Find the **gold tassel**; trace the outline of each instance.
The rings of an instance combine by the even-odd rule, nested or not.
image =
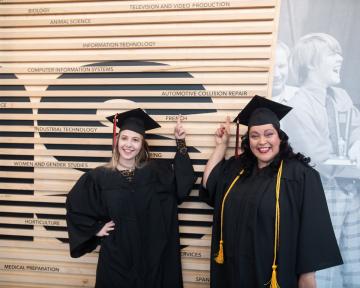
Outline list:
[[[217,255],[214,260],[215,260],[215,262],[219,264],[223,264],[224,262],[223,246],[223,240],[220,240],[219,245],[219,250]]]
[[[221,209],[220,228],[220,235],[219,250],[217,255],[214,259],[215,262],[219,264],[223,264],[224,262],[223,242],[223,226],[224,208],[225,202],[228,195],[232,188],[238,180],[242,174],[243,174],[244,170],[241,170],[239,174],[235,178],[226,192],[222,201]]]
[[[275,220],[274,251],[274,255],[272,269],[272,275],[270,281],[264,285],[269,285],[269,288],[280,288],[280,287],[277,280],[277,264],[276,266],[277,260],[277,253],[279,248],[280,242],[280,201],[280,189],[281,179],[283,167],[283,159],[280,164],[280,166],[278,170],[276,184],[276,199],[275,216]]]
[[[280,287],[277,281],[277,273],[276,271],[277,267],[278,266],[274,265],[272,267],[272,276],[270,281],[270,285],[269,288],[280,288]]]

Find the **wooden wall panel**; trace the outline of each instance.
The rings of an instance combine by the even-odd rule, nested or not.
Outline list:
[[[106,163],[111,155],[112,129],[105,117],[119,111],[140,107],[147,110],[163,127],[154,130],[149,141],[153,158],[171,158],[174,154],[173,127],[180,113],[188,132],[187,142],[198,178],[191,194],[179,208],[183,269],[185,288],[209,288],[209,272],[212,208],[199,201],[198,195],[201,173],[214,145],[213,132],[226,115],[234,117],[255,94],[270,97],[273,59],[280,4],[280,0],[161,0],[139,1],[36,0],[1,0],[0,5],[0,227],[0,287],[54,288],[67,287],[93,287],[98,251],[77,259],[69,258],[64,205],[67,193],[75,182],[85,171]],[[227,156],[232,156],[235,142],[232,138]]]

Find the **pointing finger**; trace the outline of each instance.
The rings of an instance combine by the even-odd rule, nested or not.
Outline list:
[[[226,126],[230,126],[230,122],[231,122],[230,116],[226,116]]]
[[[181,123],[181,114],[179,114],[177,118],[177,124],[180,125]]]

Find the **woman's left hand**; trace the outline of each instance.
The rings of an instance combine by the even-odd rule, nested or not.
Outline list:
[[[107,222],[96,235],[96,236],[101,237],[107,236],[111,235],[109,233],[115,229],[115,224],[113,220],[112,220],[108,222]]]
[[[185,129],[183,127],[181,121],[181,115],[178,115],[177,123],[174,129],[174,134],[176,139],[185,139],[186,135]]]

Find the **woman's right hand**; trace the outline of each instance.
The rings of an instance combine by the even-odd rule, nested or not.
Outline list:
[[[112,220],[108,222],[107,222],[96,235],[96,236],[100,237],[109,236],[109,232],[113,231],[115,228],[114,229],[115,224]]]
[[[207,163],[204,170],[203,177],[202,186],[206,188],[207,180],[211,172],[216,165],[223,159],[224,159],[227,147],[229,142],[230,136],[230,118],[228,115],[226,118],[226,122],[221,124],[219,128],[216,130],[215,134],[215,138],[216,146]]]
[[[181,119],[182,116],[179,113],[177,120],[176,127],[175,125],[174,132],[175,138],[180,140],[184,140],[186,136],[186,132],[182,124]]]
[[[231,117],[227,116],[225,122],[225,123],[220,124],[220,127],[216,130],[215,135],[215,141],[216,145],[223,145],[227,146],[228,145],[231,133],[230,130],[230,118]]]

